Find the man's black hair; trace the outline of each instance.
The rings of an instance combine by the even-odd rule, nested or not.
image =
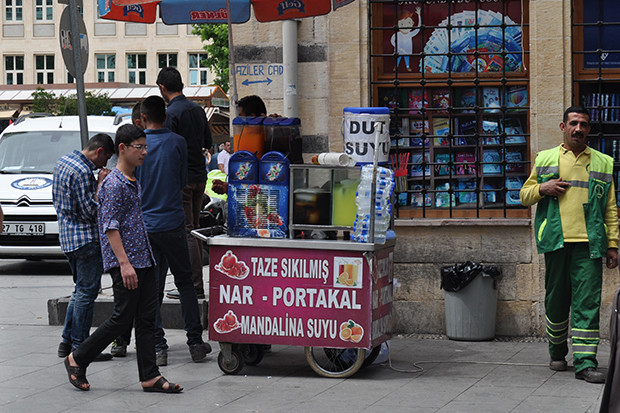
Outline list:
[[[172,67],[165,67],[159,72],[156,83],[158,85],[162,85],[170,92],[182,92],[183,86],[182,79],[180,74],[176,68]]]
[[[263,116],[267,114],[267,110],[265,105],[263,101],[259,96],[255,95],[252,95],[241,98],[238,102],[237,105],[242,108],[245,116]]]
[[[588,118],[588,123],[590,120],[590,114],[587,109],[586,109],[582,106],[571,106],[565,110],[563,117],[563,122],[565,123],[567,122],[569,113],[574,113],[583,114],[587,116]]]
[[[113,140],[110,136],[104,133],[98,133],[91,137],[86,145],[86,149],[90,151],[94,151],[99,148],[103,148],[105,154],[109,155],[113,154],[115,149]]]
[[[131,124],[124,124],[117,129],[116,134],[114,145],[115,151],[118,156],[119,154],[119,147],[121,143],[127,146],[138,139],[146,136],[144,131],[140,128],[135,125]]]
[[[148,121],[159,124],[163,124],[166,118],[166,108],[165,101],[159,96],[152,95],[148,97],[142,102],[141,107],[141,113],[146,115]]]
[[[131,114],[132,123],[135,124],[136,119],[140,119],[141,111],[141,103],[139,102],[135,104],[132,110],[132,116]]]

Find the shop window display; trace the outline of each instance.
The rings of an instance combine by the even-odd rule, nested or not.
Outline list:
[[[527,211],[514,196],[514,187],[525,180],[529,171],[529,137],[528,52],[522,47],[527,44],[527,22],[521,18],[527,15],[528,2],[512,0],[455,2],[443,1],[371,1],[371,46],[372,101],[375,106],[389,106],[391,117],[390,131],[393,159],[408,159],[407,165],[394,165],[395,169],[408,168],[407,180],[397,187],[397,217],[527,217]],[[408,152],[407,157],[397,156]]]
[[[588,144],[614,158],[614,173],[616,193],[617,198],[620,184],[620,54],[615,41],[620,34],[620,12],[615,1],[601,0],[596,2],[573,1],[574,10],[572,26],[573,54],[573,102],[587,108],[590,114],[591,128]]]

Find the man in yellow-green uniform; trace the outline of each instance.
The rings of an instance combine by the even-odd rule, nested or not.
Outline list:
[[[606,257],[607,268],[615,268],[618,264],[618,249],[619,231],[615,191],[613,183],[613,159],[587,146],[586,141],[590,131],[589,114],[583,107],[574,106],[567,109],[560,127],[564,137],[563,145],[542,151],[537,155],[535,166],[520,192],[521,202],[526,206],[537,204],[535,230],[538,252],[545,254],[545,288],[546,331],[549,341],[550,369],[560,371],[566,370],[569,309],[572,309],[571,326],[575,377],[594,383],[604,383],[605,375],[597,370],[596,354],[599,340],[599,314],[602,284],[602,258]]]

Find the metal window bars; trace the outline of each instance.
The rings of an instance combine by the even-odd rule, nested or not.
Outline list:
[[[518,192],[529,171],[529,137],[528,74],[525,63],[528,52],[522,45],[527,45],[527,25],[523,21],[523,2],[515,0],[502,0],[492,3],[476,1],[465,3],[426,1],[370,0],[369,14],[371,87],[370,100],[375,106],[390,106],[392,151],[398,160],[401,153],[409,153],[407,187],[396,193],[396,217],[494,217],[525,216],[518,199]]]

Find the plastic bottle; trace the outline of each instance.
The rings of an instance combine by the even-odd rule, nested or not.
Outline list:
[[[394,173],[390,169],[378,167],[376,171],[375,200],[374,243],[385,243],[386,239],[386,233],[390,226],[392,208],[391,199],[394,187]],[[358,242],[368,242],[370,230],[370,219],[372,192],[372,165],[366,165],[362,167],[359,187],[356,194],[356,200],[357,212],[353,230],[351,236],[351,240]]]

